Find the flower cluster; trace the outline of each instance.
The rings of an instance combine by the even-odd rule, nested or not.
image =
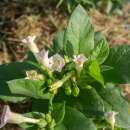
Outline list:
[[[61,72],[63,68],[65,65],[65,60],[62,56],[58,54],[54,54],[54,55],[49,57],[49,52],[44,49],[43,48],[40,52],[39,50],[34,41],[35,41],[36,36],[28,36],[28,37],[22,40],[22,41],[34,54],[37,60],[45,67],[49,69],[53,72],[54,71]],[[72,60],[79,68],[83,68],[83,64],[87,61],[87,58],[83,55],[85,54],[81,54],[79,55],[75,55],[73,59]]]

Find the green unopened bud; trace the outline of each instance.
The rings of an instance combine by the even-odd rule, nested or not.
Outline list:
[[[52,84],[52,80],[50,78],[48,81],[47,79],[47,84],[50,85]]]
[[[51,114],[48,113],[48,115],[47,113],[45,118],[48,123],[50,123],[52,120]]]
[[[77,97],[79,94],[80,90],[77,86],[77,85],[73,87],[72,92],[73,96]]]
[[[39,128],[45,128],[46,127],[48,123],[47,122],[43,117],[39,122],[38,125]]]
[[[71,87],[68,83],[65,87],[65,94],[67,95],[71,95],[72,92]]]

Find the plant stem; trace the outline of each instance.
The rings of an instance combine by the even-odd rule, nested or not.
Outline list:
[[[114,130],[114,125],[112,125],[112,130]]]

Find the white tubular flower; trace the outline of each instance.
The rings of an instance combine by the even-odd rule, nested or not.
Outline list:
[[[49,58],[49,61],[50,67],[52,71],[56,71],[61,72],[61,71],[65,64],[65,62],[64,58],[59,55],[60,54],[57,54],[53,55],[53,56]]]
[[[45,66],[45,67],[50,68],[49,59],[48,55],[48,51],[47,51],[43,49],[38,53],[37,52],[36,57],[39,62]]]
[[[36,37],[37,36],[28,36],[28,37],[22,40],[22,44],[23,43],[34,53],[38,53],[39,51],[39,50],[34,41],[35,41]]]
[[[105,120],[106,119],[108,123],[110,123],[111,126],[114,127],[116,120],[115,118],[118,113],[119,112],[111,111],[110,112],[106,112],[104,116],[105,116]]]
[[[15,124],[28,123],[37,124],[39,121],[39,119],[35,119],[26,117],[21,114],[16,114],[18,113],[11,112],[10,107],[7,105],[5,105],[3,111],[3,112],[0,118],[0,128],[4,127],[7,123]]]
[[[79,54],[81,55],[76,55],[78,56],[74,55],[74,59],[73,60],[77,66],[79,66],[81,69],[83,66],[83,65],[87,60],[87,58],[83,55],[85,54]]]

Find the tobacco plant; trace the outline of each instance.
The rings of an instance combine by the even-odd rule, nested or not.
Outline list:
[[[11,111],[9,105],[5,105],[0,120],[0,128],[4,127],[8,123],[16,124],[24,130],[110,130],[108,129],[117,130],[130,130],[130,106],[128,102],[124,100],[121,89],[119,88],[119,84],[126,84],[130,83],[130,45],[117,45],[110,48],[104,36],[99,32],[94,32],[92,21],[82,6],[78,5],[72,14],[66,28],[56,33],[53,41],[53,45],[51,48],[45,47],[41,50],[38,49],[35,42],[35,36],[29,36],[21,41],[22,43],[29,48],[28,57],[26,61],[0,65],[0,99],[7,103],[24,103],[29,102],[31,105],[29,109],[23,114],[16,113]]]

